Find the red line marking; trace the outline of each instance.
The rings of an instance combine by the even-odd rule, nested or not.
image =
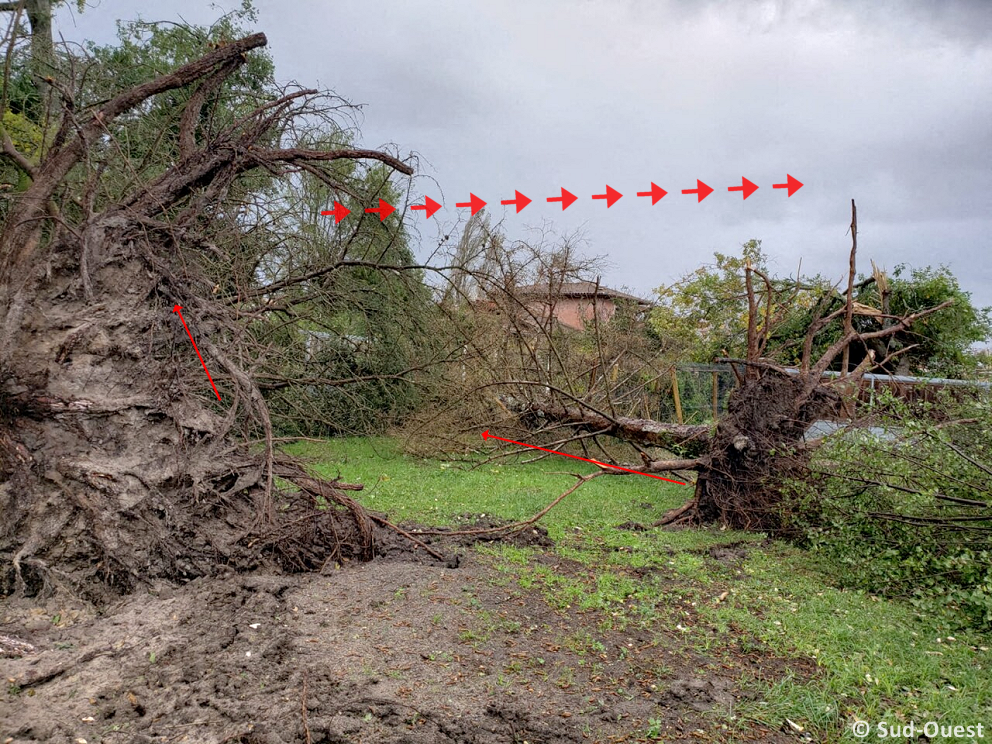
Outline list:
[[[521,446],[534,449],[591,463],[606,468],[624,471],[666,481],[680,485],[688,485],[686,483],[647,473],[601,462],[529,444],[519,442],[490,434],[487,429],[482,435],[484,439],[490,438],[494,438]]]
[[[172,310],[178,314],[184,327],[199,358],[206,374],[210,382],[219,401],[221,401],[221,397],[208,370],[188,327],[185,320],[182,315],[180,309],[180,307],[177,303]]]

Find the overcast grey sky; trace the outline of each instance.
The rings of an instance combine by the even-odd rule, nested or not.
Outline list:
[[[329,88],[363,108],[361,123],[363,145],[396,144],[401,153],[418,152],[422,168],[414,190],[445,204],[430,222],[414,212],[425,248],[436,245],[438,234],[453,231],[468,211],[453,206],[475,192],[514,239],[543,226],[565,233],[582,229],[588,254],[608,257],[603,282],[644,293],[711,259],[713,251],[732,252],[746,239],[760,238],[777,272],[823,272],[838,279],[846,268],[851,197],[858,201],[860,270],[873,258],[885,267],[947,263],[982,306],[992,300],[992,0],[928,0],[893,2],[854,0],[376,0],[258,0],[259,28],[267,34],[279,78]],[[209,23],[236,2],[210,7],[173,0],[92,0],[84,13],[62,10],[57,28],[69,40],[112,41],[118,17]],[[680,192],[699,178],[716,190],[702,203]],[[498,204],[516,190],[535,200],[519,214]],[[566,211],[545,201],[563,186],[580,198]],[[634,195],[653,181],[670,193],[656,205]],[[590,198],[608,184],[625,195],[612,208]],[[788,172],[806,185],[790,198],[771,184],[784,182]],[[740,184],[743,175],[760,187],[746,201],[726,187]]]

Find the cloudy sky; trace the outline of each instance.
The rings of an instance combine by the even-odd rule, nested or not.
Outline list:
[[[839,279],[846,267],[851,197],[858,201],[860,270],[873,258],[883,266],[948,264],[980,304],[992,305],[992,8],[990,0],[692,0],[296,0],[257,0],[260,30],[266,32],[280,79],[325,87],[362,106],[361,129],[364,146],[392,145],[421,159],[414,191],[445,204],[430,222],[413,212],[426,250],[464,221],[467,210],[454,208],[472,192],[487,201],[511,238],[525,238],[538,228],[584,235],[586,254],[605,256],[604,282],[644,294],[751,238],[761,239],[776,272],[822,272]],[[209,7],[172,0],[92,0],[83,14],[63,9],[57,27],[67,40],[112,41],[118,17],[208,23],[236,2]],[[534,200],[521,214],[498,204],[517,189]],[[544,200],[564,187],[580,198],[566,211]],[[683,194],[698,178],[716,190],[704,202]],[[635,195],[653,182],[670,192],[656,205]],[[625,196],[611,207],[590,197],[608,184]],[[771,186],[785,181],[787,172],[806,184],[791,197]],[[760,186],[746,201],[726,187],[740,184],[743,176]]]

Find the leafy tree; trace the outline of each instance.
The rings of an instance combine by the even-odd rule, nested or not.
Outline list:
[[[992,331],[991,308],[977,308],[971,300],[970,294],[962,289],[957,279],[946,266],[914,268],[901,264],[895,267],[888,282],[888,297],[880,291],[878,282],[863,282],[856,297],[859,302],[882,309],[891,315],[905,315],[952,299],[952,304],[940,312],[924,318],[908,333],[897,335],[892,345],[876,348],[876,355],[912,345],[916,347],[907,351],[905,357],[907,361],[903,368],[916,373],[950,376],[973,372],[977,361],[974,355],[968,353],[973,344],[988,340]],[[857,317],[857,324],[866,329],[872,325],[865,317]]]
[[[29,183],[28,167],[37,163],[43,149],[51,139],[58,126],[59,110],[51,85],[59,78],[59,59],[53,44],[52,31],[52,14],[55,7],[63,3],[59,0],[26,0],[0,3],[0,12],[11,13],[11,32],[4,71],[3,88],[0,97],[0,137],[11,144],[14,151],[24,155],[24,162],[6,166],[0,169],[0,183],[22,192]],[[27,50],[20,41],[28,40]],[[6,156],[10,159],[10,150],[5,149]]]
[[[844,304],[844,296],[824,276],[778,278],[770,274],[759,240],[744,243],[739,257],[715,253],[716,265],[700,268],[675,283],[658,289],[660,302],[651,315],[651,326],[670,352],[687,361],[708,362],[717,357],[741,357],[745,355],[748,317],[745,269],[749,266],[754,270],[757,283],[755,290],[764,310],[761,324],[768,324],[765,355],[786,364],[797,364],[807,329],[817,313],[828,313]],[[871,351],[887,371],[908,374],[959,375],[972,371],[976,359],[967,352],[973,344],[989,338],[992,328],[989,308],[977,308],[947,267],[912,269],[899,264],[889,276],[877,269],[870,277],[859,277],[854,286],[854,328],[865,333],[887,327],[892,316],[902,316],[952,300],[952,305],[881,341],[851,345],[850,366],[854,367]],[[821,353],[842,336],[844,319],[836,317],[816,338],[814,350]]]
[[[716,265],[700,267],[675,283],[658,288],[659,303],[651,315],[650,324],[667,349],[692,361],[709,362],[716,356],[738,355],[744,342],[747,323],[747,306],[744,269],[748,263],[766,271],[766,257],[761,250],[761,241],[752,240],[743,245],[740,257],[715,252]]]
[[[437,322],[431,292],[424,282],[423,271],[411,268],[415,262],[406,228],[394,212],[384,222],[372,215],[363,216],[357,230],[341,227],[319,213],[335,198],[354,212],[362,212],[363,203],[354,197],[332,194],[321,181],[305,173],[299,178],[282,181],[278,198],[295,207],[281,216],[284,241],[267,257],[264,272],[271,283],[314,266],[335,266],[335,270],[298,284],[289,295],[284,309],[256,331],[261,338],[276,332],[282,352],[273,356],[264,373],[277,380],[264,386],[276,417],[286,431],[316,434],[379,432],[412,410],[420,399],[418,391],[439,351],[431,325]],[[369,200],[398,204],[402,197],[386,169],[373,167],[358,175],[353,162],[339,165],[340,176],[351,179],[356,191]],[[397,271],[381,271],[380,266],[408,267]],[[285,327],[286,318],[294,319],[293,326]],[[306,382],[301,385],[290,385],[292,379]]]
[[[420,272],[383,273],[379,265],[409,266],[413,261],[407,234],[397,212],[383,222],[363,212],[366,201],[381,198],[398,205],[402,196],[386,167],[359,168],[353,160],[339,160],[326,167],[336,183],[349,183],[349,194],[332,187],[326,174],[304,172],[277,177],[263,169],[245,175],[232,185],[226,203],[219,204],[211,240],[230,243],[237,234],[237,250],[226,250],[223,260],[199,258],[218,299],[236,303],[255,278],[275,284],[324,265],[335,269],[293,285],[285,291],[282,306],[251,326],[253,341],[270,351],[258,360],[261,385],[272,407],[272,418],[284,433],[318,434],[379,431],[416,402],[415,383],[402,374],[420,360],[425,345],[414,343],[412,329],[423,320],[430,297]],[[202,108],[193,132],[196,139],[209,140],[278,94],[270,56],[264,52],[251,55],[227,77],[194,90],[178,89],[149,101],[115,129],[128,137],[128,161],[114,161],[104,176],[113,197],[120,197],[141,180],[157,177],[182,157],[181,120],[176,113],[199,101]],[[118,23],[119,44],[88,49],[106,74],[93,78],[85,89],[86,96],[100,101],[117,85],[137,86],[246,34],[257,17],[250,1],[207,28],[134,21]],[[325,113],[314,111],[307,127],[295,133],[297,146],[318,150],[353,147],[353,135]],[[338,199],[360,219],[357,231],[320,214]],[[275,145],[286,133],[274,128],[262,140]],[[264,227],[244,232],[245,220],[265,221]]]
[[[59,76],[59,61],[52,37],[52,12],[59,6],[66,4],[65,0],[25,0],[0,3],[0,12],[11,12],[14,16],[15,22],[13,29],[15,39],[25,36],[29,41],[28,59],[15,74],[13,90],[9,90],[5,79],[5,100],[15,106],[15,110],[29,114],[37,123],[49,125],[54,131],[54,122],[48,123],[43,120],[58,117],[58,105],[52,93],[52,84]],[[85,6],[85,0],[77,0],[77,9],[81,13]],[[22,13],[28,20],[29,30],[24,27]]]

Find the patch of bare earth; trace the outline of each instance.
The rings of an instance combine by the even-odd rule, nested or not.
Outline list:
[[[640,741],[651,721],[663,741],[792,741],[779,731],[727,729],[725,712],[735,704],[740,668],[691,652],[676,630],[602,631],[597,613],[555,612],[536,591],[521,592],[506,586],[487,558],[468,551],[455,569],[396,556],[314,575],[234,574],[136,594],[98,613],[86,608],[8,599],[0,605],[0,658],[5,688],[0,696],[0,742],[240,742],[244,744],[404,742],[541,743]],[[768,659],[773,676],[786,673],[788,665]],[[594,640],[585,648],[567,640],[581,635]],[[542,562],[561,561],[551,553],[540,555]]]

